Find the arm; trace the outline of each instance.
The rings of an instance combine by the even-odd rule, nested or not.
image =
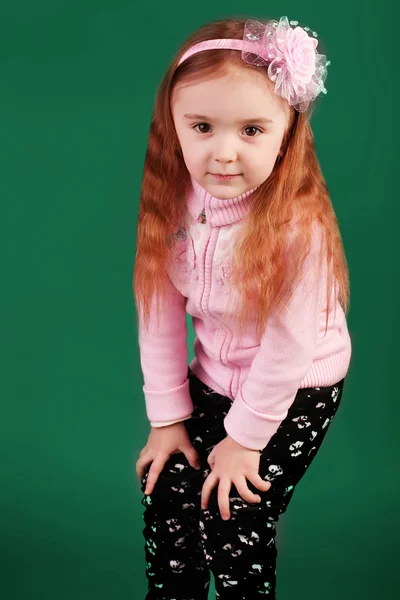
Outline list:
[[[186,310],[183,297],[168,278],[168,291],[166,301],[161,310],[159,321],[159,326],[157,330],[156,305],[156,299],[153,295],[153,307],[149,327],[145,328],[138,310],[138,337],[140,352],[140,359],[144,382],[143,389],[148,419],[160,426],[170,424],[190,417],[193,410],[193,405],[189,391],[188,368],[188,353],[186,339],[187,332],[186,319]]]
[[[316,272],[321,238],[320,231],[316,229],[312,239],[310,251],[303,264],[303,277],[288,303],[281,311],[275,311],[269,320],[258,351],[253,361],[247,378],[238,393],[224,421],[226,432],[237,442],[250,449],[261,449],[265,447],[287,415],[289,408],[294,400],[301,382],[311,367],[319,333],[319,315],[324,306],[326,287],[327,267],[326,260],[323,260],[320,272]]]

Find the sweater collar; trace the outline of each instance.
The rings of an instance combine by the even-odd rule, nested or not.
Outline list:
[[[192,187],[189,191],[187,198],[187,204],[189,212],[194,219],[212,226],[221,226],[234,223],[242,219],[246,214],[251,203],[251,198],[248,197],[260,186],[257,186],[248,191],[228,199],[220,199],[213,196],[190,175]]]

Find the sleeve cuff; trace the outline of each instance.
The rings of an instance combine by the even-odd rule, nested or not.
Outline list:
[[[176,423],[181,422],[190,418],[191,418],[192,415],[190,415],[176,420],[165,422],[150,422],[151,426],[156,428],[171,425]]]
[[[170,422],[182,420],[189,417],[194,409],[193,403],[191,397],[189,387],[189,380],[187,377],[183,384],[173,389],[152,391],[147,389],[145,385],[143,387],[147,416],[150,422]]]
[[[274,434],[275,434],[280,424],[287,417],[287,411],[280,415],[268,415],[256,411],[246,404],[239,391],[224,420],[224,426],[227,433],[237,442],[247,448],[257,450],[261,450],[265,448]]]

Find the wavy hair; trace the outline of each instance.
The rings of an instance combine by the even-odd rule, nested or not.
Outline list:
[[[290,119],[281,144],[282,158],[278,157],[270,176],[253,192],[251,206],[235,242],[231,282],[235,288],[238,303],[235,307],[238,317],[237,334],[242,333],[250,316],[255,319],[257,335],[260,340],[272,311],[288,301],[302,276],[304,261],[310,252],[313,224],[318,223],[323,234],[319,255],[319,266],[326,259],[328,266],[326,328],[332,301],[339,301],[346,315],[349,308],[349,272],[337,220],[317,157],[312,130],[309,121],[312,108],[302,114],[290,107]],[[210,50],[193,55],[178,67],[179,59],[188,48],[197,42],[217,38],[242,38],[246,19],[224,19],[210,22],[195,30],[181,46],[158,87],[151,122],[141,188],[137,233],[137,246],[133,279],[133,288],[137,311],[143,314],[145,326],[154,310],[160,315],[169,284],[167,265],[170,237],[184,220],[187,209],[186,197],[190,184],[190,176],[183,159],[172,116],[171,101],[176,86],[225,75],[229,72],[247,69],[262,71],[270,83],[266,70],[244,62],[238,50],[226,49]],[[291,225],[295,220],[297,233],[294,237]],[[334,300],[331,293],[334,284]],[[153,303],[157,299],[157,308]]]

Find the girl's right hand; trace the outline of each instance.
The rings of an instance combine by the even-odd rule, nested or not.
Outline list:
[[[136,473],[140,480],[143,478],[146,466],[152,462],[148,475],[145,494],[150,494],[152,491],[160,473],[170,456],[183,451],[191,466],[197,469],[201,468],[199,456],[191,442],[186,427],[182,421],[165,427],[152,428],[146,445],[141,451],[138,459],[136,463]]]

